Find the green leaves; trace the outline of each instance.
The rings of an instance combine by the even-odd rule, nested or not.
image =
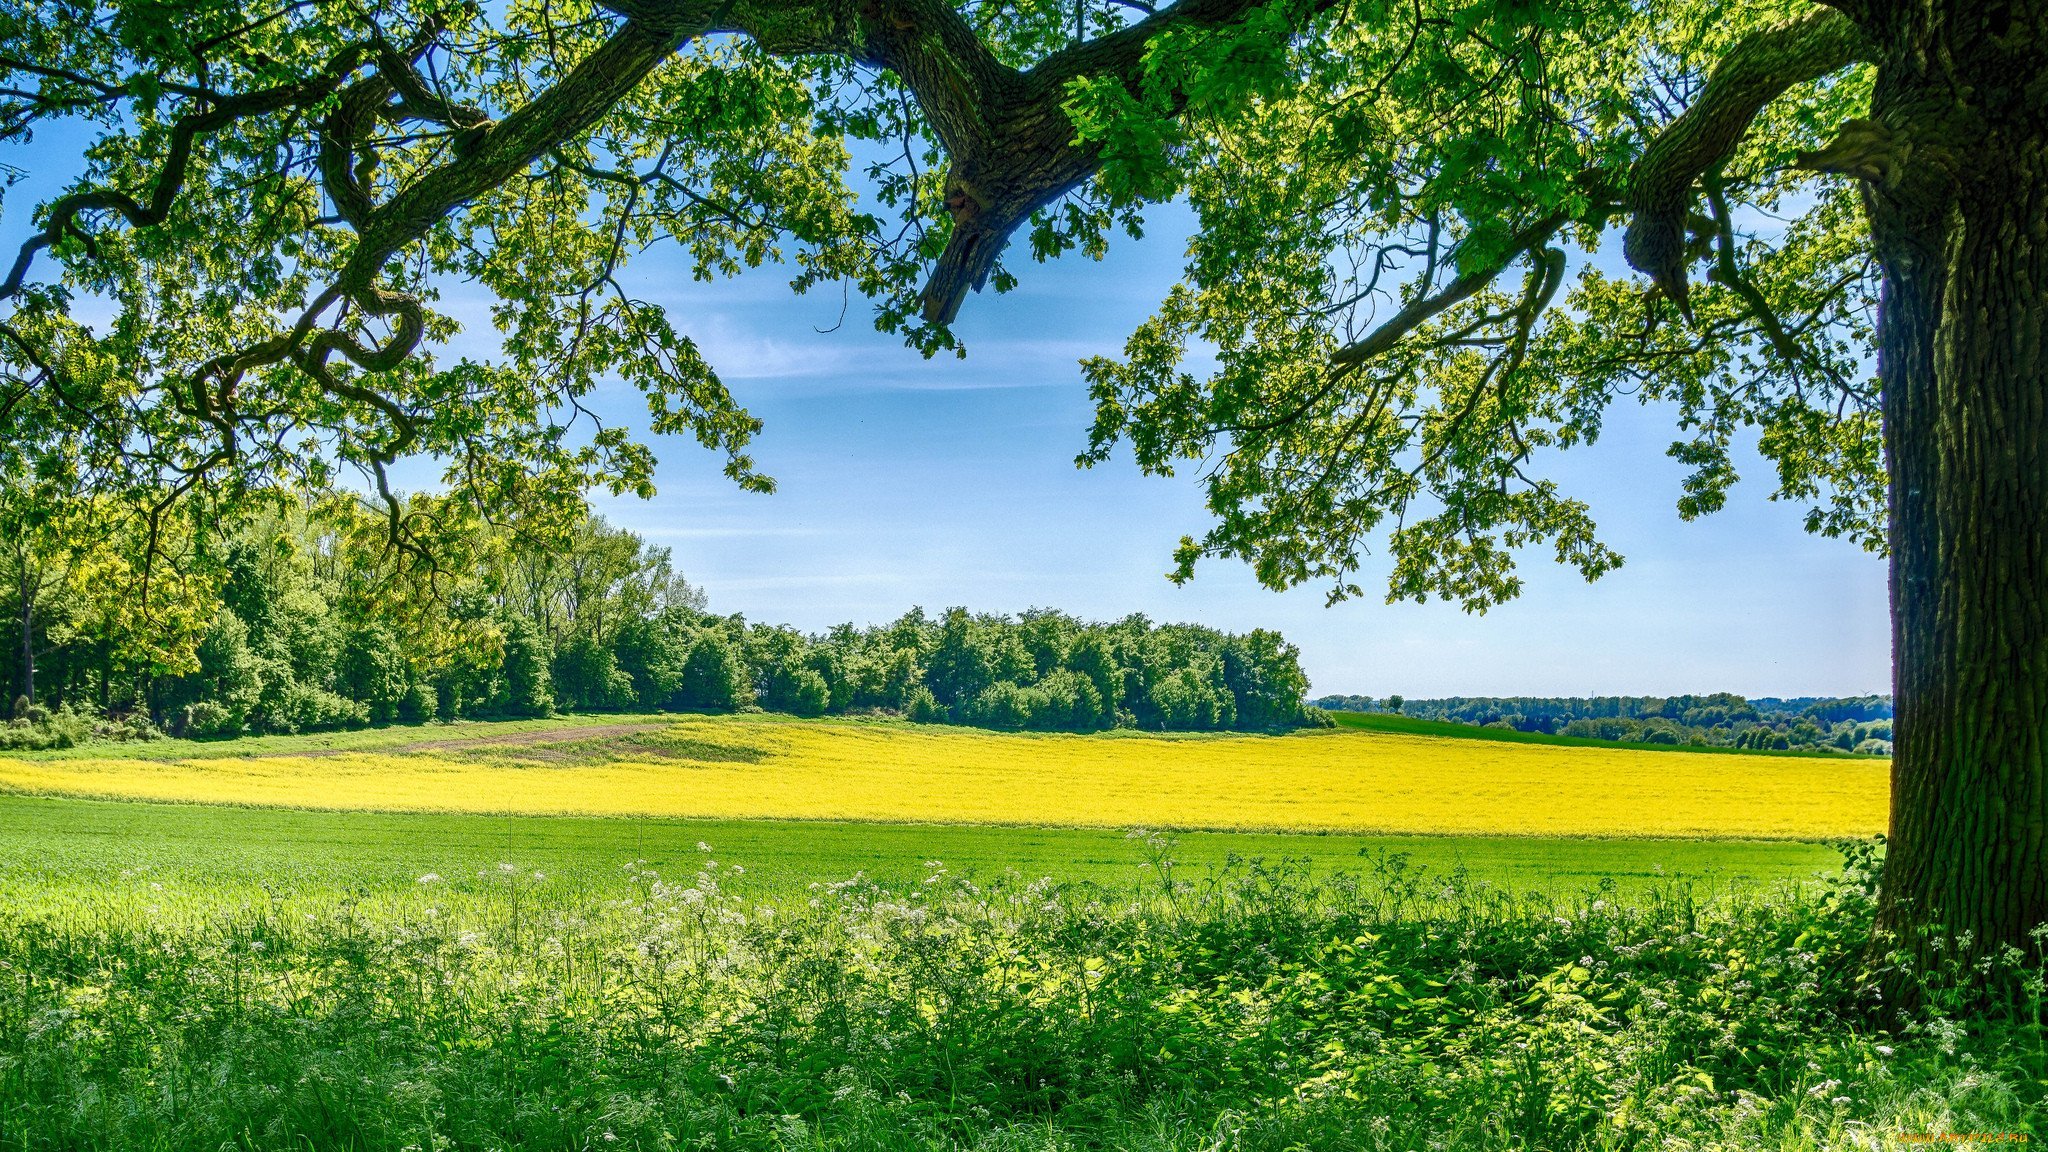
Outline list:
[[[1363,592],[1352,578],[1376,547],[1390,552],[1389,599],[1443,597],[1480,611],[1519,592],[1516,561],[1537,546],[1592,580],[1622,562],[1598,537],[1592,510],[1542,475],[1549,454],[1597,439],[1606,406],[1622,395],[1669,407],[1683,434],[1672,455],[1693,469],[1677,496],[1681,516],[1714,511],[1736,478],[1730,456],[1748,429],[1779,472],[1776,497],[1810,503],[1809,527],[1878,547],[1882,530],[1881,454],[1867,359],[1875,287],[1859,213],[1848,190],[1794,187],[1784,165],[1820,123],[1867,100],[1867,76],[1849,72],[1801,90],[1766,111],[1702,200],[1692,258],[1712,269],[1693,295],[1691,324],[1595,259],[1603,235],[1626,222],[1619,197],[1635,155],[1688,100],[1721,49],[1785,14],[1784,5],[1706,1],[1649,9],[1601,0],[1559,6],[1443,1],[1308,22],[1303,34],[1267,40],[1285,59],[1251,68],[1258,80],[1200,76],[1207,63],[1168,37],[1152,46],[1153,72],[1228,98],[1192,102],[1177,146],[1141,169],[1157,187],[1182,187],[1201,219],[1182,281],[1118,356],[1083,362],[1097,414],[1084,464],[1103,460],[1127,441],[1140,467],[1159,475],[1201,460],[1213,527],[1175,550],[1175,579],[1187,579],[1202,557],[1242,557],[1270,587],[1325,581],[1333,601]],[[1105,99],[1079,119],[1112,153],[1144,128],[1140,112]]]
[[[594,485],[650,492],[655,455],[620,430],[576,424],[593,389],[616,381],[645,394],[652,428],[718,452],[735,484],[770,491],[745,449],[757,429],[674,316],[629,289],[631,259],[654,245],[679,244],[700,281],[782,261],[797,293],[839,281],[871,299],[877,324],[928,354],[960,346],[918,291],[925,267],[974,231],[973,187],[938,141],[968,141],[1012,100],[1055,101],[1096,169],[1060,200],[1027,200],[1032,255],[1103,254],[1112,227],[1138,233],[1145,204],[1183,195],[1199,219],[1183,278],[1119,355],[1082,364],[1097,410],[1083,464],[1130,444],[1141,467],[1162,475],[1197,460],[1214,525],[1175,554],[1178,580],[1206,556],[1241,556],[1273,588],[1321,580],[1341,599],[1373,548],[1391,550],[1390,596],[1445,596],[1477,611],[1515,594],[1517,555],[1541,547],[1591,579],[1617,565],[1586,506],[1543,476],[1549,453],[1592,441],[1617,395],[1671,406],[1680,431],[1681,515],[1712,512],[1735,479],[1731,453],[1753,429],[1777,473],[1776,496],[1808,504],[1811,527],[1881,547],[1878,430],[1867,364],[1873,283],[1855,198],[1790,182],[1787,160],[1868,101],[1868,77],[1853,70],[1804,86],[1768,108],[1691,205],[1691,318],[1603,270],[1601,238],[1619,224],[1631,164],[1739,38],[1799,8],[1792,0],[1695,0],[1650,7],[1613,0],[1426,0],[1317,12],[1304,5],[1175,5],[1142,22],[1127,6],[1027,3],[926,13],[924,27],[882,29],[803,6],[726,5],[722,16],[749,34],[701,39],[640,27],[586,2],[478,6],[430,0],[364,8],[326,0],[274,10],[231,0],[126,0],[105,11],[61,4],[0,12],[0,139],[59,123],[91,133],[75,193],[47,207],[37,260],[0,323],[0,383],[11,422],[0,465],[132,495],[328,484],[344,473],[384,497],[399,457],[440,460],[448,491],[473,502],[534,501],[536,515]],[[488,297],[498,346],[444,365],[459,324],[443,299],[480,289]],[[1008,287],[1012,271],[962,259],[952,265]],[[111,318],[89,329],[71,310],[89,298]],[[867,204],[848,182],[857,149]]]

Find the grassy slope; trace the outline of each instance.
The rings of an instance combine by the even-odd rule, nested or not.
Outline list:
[[[889,722],[702,716],[580,718],[570,721],[404,729],[212,744],[179,743],[0,759],[0,792],[303,808],[729,819],[748,818],[1258,831],[1416,834],[1650,836],[1813,839],[1867,834],[1882,828],[1888,782],[1885,762],[1864,758],[1770,758],[1730,754],[1680,757],[1608,744],[1569,747],[1346,729],[1284,735],[1010,734]]]
[[[1887,758],[1825,750],[1761,750],[1692,745],[1667,745],[1611,741],[1594,738],[1553,735],[1410,717],[1402,715],[1337,711],[1328,713],[1340,728],[1385,733],[1572,747],[1582,747],[1697,754],[1831,759],[1849,761],[1873,761]]]

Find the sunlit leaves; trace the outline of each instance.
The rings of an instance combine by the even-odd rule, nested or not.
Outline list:
[[[1732,452],[1749,436],[1778,469],[1775,496],[1809,504],[1808,527],[1881,546],[1881,457],[1868,359],[1873,279],[1854,197],[1793,180],[1788,159],[1867,98],[1867,74],[1856,70],[1797,90],[1765,113],[1733,161],[1711,177],[1719,200],[1700,203],[1692,322],[1596,257],[1602,238],[1626,223],[1619,193],[1643,144],[1690,101],[1721,50],[1798,5],[1709,0],[1650,8],[1600,0],[1561,5],[1438,0],[1334,18],[1291,40],[1284,64],[1251,69],[1286,81],[1246,85],[1168,129],[1106,99],[1078,109],[1081,128],[1104,142],[1133,192],[1182,187],[1201,218],[1183,280],[1117,358],[1084,362],[1097,412],[1087,463],[1129,442],[1140,467],[1160,474],[1199,461],[1214,526],[1176,551],[1177,579],[1206,556],[1243,557],[1270,587],[1322,581],[1335,599],[1363,592],[1352,579],[1376,546],[1390,552],[1389,598],[1444,597],[1479,611],[1517,593],[1516,557],[1538,545],[1591,580],[1621,563],[1595,533],[1591,509],[1543,476],[1547,454],[1597,439],[1607,405],[1620,395],[1669,406],[1682,433],[1671,454],[1691,470],[1676,498],[1685,517],[1719,509],[1736,477]],[[1568,292],[1544,268],[1575,267]],[[1176,46],[1167,37],[1155,49],[1165,69]],[[1173,146],[1153,146],[1147,133],[1170,132]]]

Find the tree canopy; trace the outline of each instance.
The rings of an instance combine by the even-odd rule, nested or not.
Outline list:
[[[454,510],[563,499],[590,486],[646,491],[652,454],[581,403],[602,380],[624,379],[647,395],[655,432],[695,435],[743,486],[769,488],[744,451],[755,428],[676,318],[638,297],[625,264],[650,244],[680,244],[704,279],[782,260],[797,291],[846,280],[874,303],[876,324],[936,352],[968,288],[1009,283],[1003,245],[1021,228],[1035,257],[1102,249],[1116,224],[1137,231],[1145,204],[1185,196],[1201,220],[1184,278],[1120,357],[1086,364],[1099,406],[1088,461],[1124,442],[1156,473],[1223,451],[1205,481],[1218,524],[1179,556],[1244,555],[1274,587],[1325,577],[1341,597],[1375,535],[1391,528],[1395,596],[1446,595],[1478,608],[1514,594],[1513,549],[1540,542],[1591,577],[1621,562],[1596,536],[1589,509],[1540,475],[1545,451],[1591,440],[1617,394],[1678,403],[1687,516],[1718,507],[1734,477],[1728,449],[1739,428],[1760,425],[1782,496],[1811,502],[1814,528],[1881,541],[1878,432],[1865,358],[1873,277],[1848,187],[1802,182],[1787,164],[1869,99],[1846,20],[1805,4],[1178,4],[1149,15],[1132,4],[686,5],[287,5],[199,2],[18,7],[0,20],[0,133],[91,132],[79,183],[47,206],[4,283],[9,468],[161,503],[167,493],[326,484],[348,467],[389,498],[398,538],[429,547],[428,525],[398,508],[388,468],[409,455],[442,460]],[[1799,68],[1806,98],[1776,103],[1713,163],[1706,212],[1684,219],[1686,254],[1709,261],[1707,283],[1652,304],[1584,254],[1629,215],[1630,170],[1680,107],[1703,108],[1713,65],[1819,37],[1828,45]],[[488,292],[498,354],[452,356],[457,284]],[[76,319],[88,299],[114,319],[93,326]]]

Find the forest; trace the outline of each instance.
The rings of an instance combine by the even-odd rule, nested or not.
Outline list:
[[[1014,616],[914,608],[891,623],[863,628],[844,623],[820,634],[708,612],[705,594],[676,571],[670,552],[584,512],[541,541],[513,527],[478,528],[459,550],[469,562],[409,581],[359,500],[337,496],[284,504],[268,513],[193,530],[179,584],[163,587],[170,574],[131,571],[122,535],[12,533],[0,558],[0,584],[12,602],[0,632],[13,655],[7,683],[12,710],[0,747],[37,748],[166,734],[212,738],[465,718],[546,716],[558,710],[764,710],[804,716],[869,713],[1006,730],[1268,730],[1312,722],[1297,649],[1270,630],[1235,636],[1197,625],[1155,624],[1140,615],[1099,625],[1037,607]]]
[[[1893,705],[1889,696],[1749,698],[1729,693],[1668,696],[1546,697],[1457,697],[1418,699],[1331,694],[1315,700],[1315,706],[1332,711],[1391,712],[1421,718],[1538,733],[1637,743],[1726,747],[1750,750],[1824,750],[1884,755],[1891,753]]]

